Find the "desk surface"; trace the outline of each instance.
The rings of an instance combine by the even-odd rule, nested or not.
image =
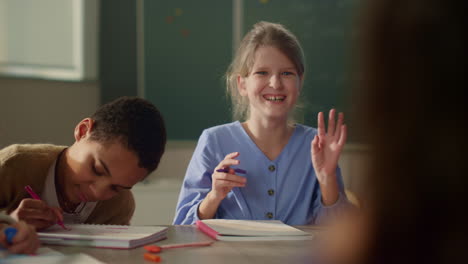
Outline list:
[[[163,250],[160,254],[163,263],[188,263],[193,264],[197,263],[210,264],[220,263],[224,264],[237,263],[253,263],[257,264],[264,263],[272,264],[279,263],[310,263],[312,259],[312,246],[310,241],[298,240],[293,241],[271,241],[233,242],[217,241],[210,246],[200,247],[192,247],[169,249]],[[88,254],[105,263],[114,263],[118,264],[129,263],[135,264],[142,263],[154,263],[143,259],[143,255],[146,251],[141,247],[128,250],[119,250],[79,247],[57,246],[51,246],[49,247],[65,254],[82,253]],[[202,241],[214,241],[201,232],[194,226],[169,226],[168,239],[155,243],[158,245]],[[299,226],[298,228],[310,233],[316,232],[313,226]]]

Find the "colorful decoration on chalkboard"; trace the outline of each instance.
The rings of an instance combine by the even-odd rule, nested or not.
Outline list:
[[[181,33],[183,37],[188,37],[190,35],[190,31],[187,29],[183,29],[182,28]]]
[[[172,24],[174,21],[174,17],[172,16],[167,16],[165,20],[167,24]]]
[[[183,14],[183,10],[180,8],[175,8],[175,16],[181,16]]]
[[[167,16],[165,20],[167,24],[172,24],[174,21],[175,20],[174,16],[170,15],[168,16]],[[180,8],[175,8],[174,11],[175,16],[181,16],[183,14],[183,10]]]
[[[183,15],[184,12],[182,8],[174,8],[174,15],[170,15],[166,16],[165,20],[167,24],[172,24],[177,19],[174,17],[179,17]],[[184,37],[185,38],[189,36],[191,32],[190,31],[189,29],[185,28],[179,30],[180,34],[180,35]]]

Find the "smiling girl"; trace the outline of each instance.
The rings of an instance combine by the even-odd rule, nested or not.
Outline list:
[[[165,147],[166,133],[163,119],[156,107],[144,99],[128,97],[122,97],[101,107],[89,118],[85,118],[76,125],[74,132],[75,143],[69,147],[46,144],[15,144],[0,150],[0,211],[4,211],[17,220],[22,220],[34,226],[39,230],[49,227],[60,220],[66,223],[119,224],[128,225],[135,209],[135,203],[130,189],[157,168]],[[31,199],[23,188],[28,185],[41,196],[41,200]]]
[[[227,90],[232,99],[235,120],[244,120],[207,129],[202,133],[188,168],[179,197],[174,224],[193,224],[196,220],[213,218],[267,220],[277,219],[292,225],[317,224],[351,206],[344,193],[343,183],[338,166],[338,160],[346,140],[346,128],[343,113],[338,114],[337,122],[335,110],[330,111],[327,132],[325,128],[323,113],[318,113],[318,129],[294,123],[291,118],[304,81],[304,64],[303,53],[299,43],[295,36],[281,25],[265,22],[258,22],[244,38],[227,73]],[[246,170],[246,174],[236,174],[234,168]]]

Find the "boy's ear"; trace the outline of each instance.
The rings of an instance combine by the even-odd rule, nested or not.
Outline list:
[[[74,136],[76,141],[80,141],[80,140],[85,138],[89,136],[92,130],[94,122],[91,118],[85,118],[76,125],[74,132]]]
[[[243,76],[238,75],[237,78],[237,85],[238,91],[241,96],[247,96],[247,91],[245,85],[245,78],[241,77]]]

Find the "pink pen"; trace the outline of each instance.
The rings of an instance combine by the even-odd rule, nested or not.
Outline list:
[[[36,200],[41,200],[41,199],[33,190],[30,185],[28,185],[24,187],[25,189],[32,198]],[[71,230],[65,226],[63,222],[64,221],[58,220],[57,223],[60,226],[64,229],[67,230]]]

